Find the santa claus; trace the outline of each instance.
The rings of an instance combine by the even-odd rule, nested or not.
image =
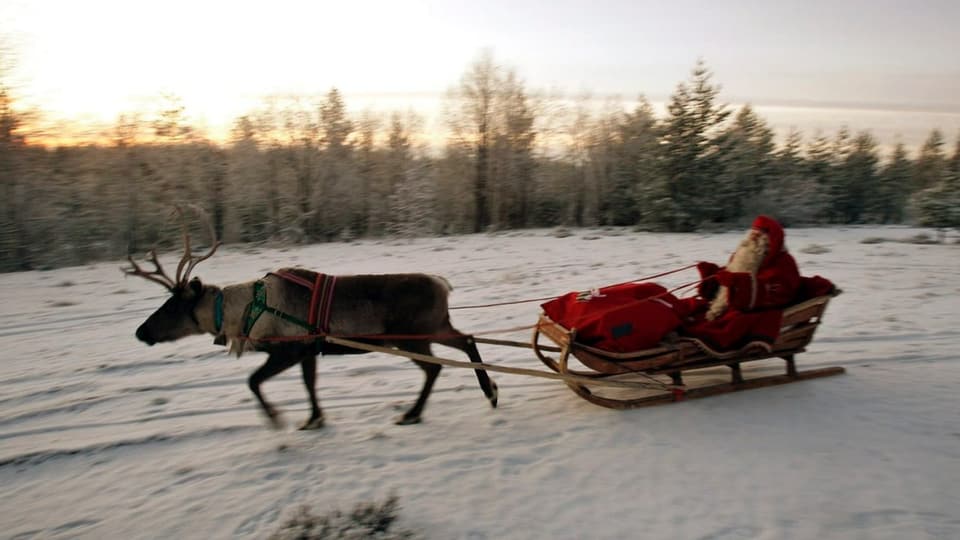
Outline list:
[[[725,268],[709,262],[700,262],[697,266],[702,278],[697,296],[679,299],[660,285],[649,283],[627,283],[587,292],[571,292],[542,305],[546,316],[567,328],[577,328],[577,341],[599,348],[616,352],[628,352],[656,346],[669,334],[679,331],[681,336],[696,339],[703,347],[718,351],[735,350],[752,343],[770,347],[780,333],[783,308],[803,298],[829,294],[834,290],[833,284],[824,278],[801,278],[795,261],[785,248],[783,227],[769,216],[758,216]]]
[[[741,312],[784,307],[796,299],[801,280],[796,262],[787,250],[784,241],[784,231],[781,225],[771,217],[761,215],[754,220],[752,227],[731,257],[726,267],[721,268],[711,262],[702,262],[697,265],[703,279],[699,291],[702,298],[710,301],[704,318],[709,321],[717,320],[733,309]]]

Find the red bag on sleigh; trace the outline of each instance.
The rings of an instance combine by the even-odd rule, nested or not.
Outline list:
[[[590,293],[572,292],[541,305],[548,317],[568,329],[576,331],[576,342],[611,352],[626,353],[656,347],[666,335],[680,326],[681,320],[679,314],[683,309],[680,302],[662,286],[652,283],[631,283],[603,288]]]

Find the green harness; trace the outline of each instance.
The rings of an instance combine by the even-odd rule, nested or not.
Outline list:
[[[247,315],[244,330],[242,336],[248,337],[254,325],[263,313],[269,313],[281,319],[305,328],[314,332],[314,327],[306,321],[288,314],[270,306],[267,303],[266,289],[262,280],[259,280],[254,283],[254,297],[250,304],[246,307]]]

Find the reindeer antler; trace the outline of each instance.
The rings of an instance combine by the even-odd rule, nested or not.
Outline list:
[[[176,205],[175,210],[181,218],[185,249],[184,254],[177,268],[176,275],[176,283],[183,285],[189,281],[190,275],[195,266],[201,262],[211,257],[216,251],[220,244],[218,239],[212,222],[207,214],[199,207],[191,205],[191,208],[199,215],[201,219],[207,226],[211,241],[211,246],[208,252],[200,256],[194,256],[192,252],[190,238],[188,228],[181,208]]]
[[[132,266],[131,268],[120,268],[127,275],[134,275],[142,277],[146,279],[162,285],[172,292],[177,283],[166,274],[158,260],[155,251],[150,250],[148,261],[154,264],[156,270],[150,271],[145,271],[133,260],[132,256],[128,256],[128,260]]]
[[[120,269],[127,275],[136,275],[162,285],[172,291],[176,288],[186,285],[190,278],[190,274],[197,264],[211,257],[216,251],[220,244],[213,225],[208,216],[198,207],[191,205],[192,209],[196,212],[207,226],[212,242],[210,249],[206,253],[199,256],[193,255],[188,227],[180,205],[174,207],[176,214],[180,217],[184,243],[184,253],[176,269],[175,277],[171,278],[162,267],[157,258],[155,250],[150,250],[148,261],[155,265],[156,270],[150,271],[145,271],[128,255],[128,260],[133,267]]]

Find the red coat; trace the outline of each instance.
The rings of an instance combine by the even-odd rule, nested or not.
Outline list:
[[[705,344],[718,351],[735,350],[750,342],[774,343],[779,334],[782,318],[782,308],[804,299],[830,293],[834,288],[832,283],[820,277],[800,278],[795,260],[784,248],[783,228],[774,220],[761,215],[754,223],[754,227],[765,231],[769,240],[769,251],[755,276],[745,272],[729,272],[712,263],[703,262],[697,265],[703,278],[718,276],[701,282],[698,297],[678,299],[661,286],[652,283],[619,285],[600,289],[597,295],[586,295],[573,292],[541,305],[548,316],[568,329],[576,329],[578,342],[614,352],[629,352],[657,346],[665,335],[679,328],[683,335],[701,340]],[[729,309],[720,317],[712,321],[705,320],[705,311],[721,283],[729,288]]]
[[[796,261],[786,249],[784,243],[784,231],[778,222],[766,216],[759,216],[752,226],[765,232],[769,240],[768,254],[762,262],[756,275],[746,272],[729,272],[712,263],[704,262],[697,265],[704,281],[700,286],[700,296],[706,299],[712,299],[719,285],[727,286],[729,290],[729,307],[734,310],[745,311],[784,307],[793,302],[797,295],[801,281]],[[714,275],[714,279],[706,279]]]
[[[801,277],[795,260],[787,251],[784,244],[784,231],[778,222],[766,216],[760,216],[753,222],[753,227],[766,233],[769,241],[767,254],[755,275],[748,272],[729,272],[712,263],[702,262],[697,265],[704,281],[699,286],[700,297],[687,299],[687,306],[694,315],[686,319],[683,329],[685,334],[702,340],[718,350],[734,349],[750,341],[759,341],[771,343],[778,337],[782,318],[782,309],[796,301],[801,287]],[[729,307],[717,320],[707,321],[704,316],[710,301],[721,284],[729,289]]]

